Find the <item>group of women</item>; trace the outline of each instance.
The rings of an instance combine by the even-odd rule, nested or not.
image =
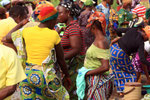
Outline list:
[[[145,74],[147,75],[148,81],[150,81],[147,70],[146,69],[150,64],[146,59],[144,55],[144,41],[148,40],[148,35],[150,37],[149,28],[145,28],[145,23],[141,18],[137,19],[131,29],[126,27],[133,18],[130,13],[126,11],[131,3],[127,2],[131,0],[124,0],[122,8],[118,11],[118,26],[122,28],[117,29],[113,26],[111,27],[115,29],[111,32],[117,33],[116,34],[121,37],[113,40],[110,48],[109,41],[109,11],[112,4],[111,0],[103,0],[103,2],[94,9],[92,8],[94,4],[93,0],[82,1],[84,5],[81,9],[76,3],[75,5],[73,1],[66,2],[62,1],[56,8],[49,2],[44,0],[40,0],[37,4],[32,16],[34,18],[34,22],[28,22],[28,19],[26,19],[21,22],[4,37],[2,41],[5,45],[15,48],[17,54],[24,67],[27,78],[19,84],[21,95],[21,99],[26,100],[31,100],[35,99],[44,100],[77,100],[78,98],[92,100],[90,99],[103,100],[108,100],[113,90],[114,85],[116,86],[117,92],[122,93],[126,82],[137,82],[137,74],[134,68],[130,59],[130,55],[134,53],[138,52],[140,60],[143,66]],[[56,27],[58,23],[64,23],[67,27],[60,28]],[[58,33],[62,32],[60,31],[65,31],[61,38]],[[145,15],[149,16],[150,9]],[[111,66],[112,73],[109,72]],[[125,33],[124,37],[121,33]],[[80,81],[81,77],[84,81]],[[83,76],[80,74],[84,73]],[[113,24],[111,25],[115,24],[112,20]],[[82,94],[86,96],[80,95]],[[146,18],[149,19],[150,17]]]

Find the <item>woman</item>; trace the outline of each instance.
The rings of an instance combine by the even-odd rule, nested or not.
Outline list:
[[[5,19],[6,19],[6,10],[4,8],[0,7],[0,20]]]
[[[95,11],[90,17],[88,21],[90,23],[86,26],[90,28],[92,33],[94,34],[95,38],[94,42],[93,43],[89,48],[87,51],[85,59],[84,64],[85,69],[88,70],[90,69],[91,70],[87,72],[85,76],[86,80],[87,85],[86,83],[85,98],[88,100],[108,100],[111,93],[113,89],[112,85],[113,79],[112,81],[113,76],[109,74],[109,59],[110,55],[109,50],[109,45],[107,40],[105,36],[105,29],[106,25],[105,16],[103,13]],[[80,75],[80,72],[79,73]]]
[[[12,38],[14,42],[15,46],[17,44],[16,42],[17,40],[21,41],[19,37],[21,35],[22,35],[24,42],[25,49],[23,49],[17,48],[19,53],[24,51],[22,50],[26,50],[26,68],[25,73],[26,71],[27,79],[23,81],[20,83],[21,99],[26,100],[32,99],[53,100],[57,99],[60,100],[69,100],[69,95],[67,91],[62,84],[60,79],[56,76],[54,62],[55,64],[55,59],[54,51],[51,49],[55,48],[57,60],[59,64],[64,75],[64,84],[67,84],[69,89],[70,85],[70,80],[68,72],[64,58],[63,53],[62,46],[61,48],[60,40],[61,40],[57,32],[53,30],[55,23],[56,25],[56,20],[58,16],[58,12],[57,11],[51,3],[44,1],[38,4],[35,10],[36,14],[37,14],[37,18],[40,22],[41,23],[37,26],[25,28],[21,30],[17,31],[19,33],[12,33]],[[24,57],[25,55],[21,55]],[[13,35],[16,34],[16,36]]]
[[[80,15],[78,18],[78,21],[80,26],[83,31],[84,35],[83,33],[83,37],[85,37],[86,50],[89,48],[87,47],[91,47],[89,46],[93,43],[94,39],[94,35],[91,34],[89,29],[87,28],[86,27],[87,23],[88,25],[88,20],[91,14],[92,14],[93,0],[87,0],[84,2],[85,8],[85,9]]]
[[[144,41],[146,41],[148,39],[146,34],[145,34],[144,30],[142,30],[144,26],[144,23],[141,17],[135,25],[138,28],[121,28],[116,30],[117,34],[120,36],[121,33],[125,33],[125,35],[121,38],[116,38],[112,43],[114,43],[113,45],[111,47],[111,51],[110,49],[111,54],[110,63],[112,71],[115,77],[115,79],[114,83],[117,88],[117,92],[120,93],[122,93],[124,89],[124,86],[126,82],[133,82],[137,81],[137,76],[131,61],[130,59],[130,55],[133,53],[134,53],[138,52],[139,54],[140,59],[142,63],[148,66],[150,65],[150,63],[145,59],[144,52]],[[115,43],[114,42],[117,42]]]
[[[58,9],[59,14],[58,18],[58,22],[63,23],[65,23],[67,27],[65,28],[64,33],[62,37],[61,43],[64,49],[65,59],[68,65],[69,73],[70,76],[73,84],[70,90],[69,90],[71,98],[72,99],[77,99],[77,97],[75,91],[76,90],[75,83],[76,78],[77,74],[77,70],[81,67],[83,66],[83,62],[85,51],[84,40],[82,34],[83,34],[79,25],[76,19],[79,16],[80,12],[72,2],[63,2],[65,3],[60,3],[60,4],[57,9]]]
[[[130,20],[131,21],[132,21],[134,16],[133,16],[132,12],[131,14],[128,9],[132,8],[130,7],[132,2],[132,0],[122,0],[123,4],[122,8],[120,9],[118,13],[118,16],[119,20],[118,18],[119,28],[127,28]]]

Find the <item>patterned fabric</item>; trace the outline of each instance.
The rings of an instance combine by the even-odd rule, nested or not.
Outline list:
[[[33,17],[34,19],[39,21],[43,23],[44,22],[49,20],[56,19],[58,17],[58,13],[56,9],[53,5],[54,4],[49,3],[51,2],[46,1],[43,1],[39,2],[36,6],[36,8],[34,12],[33,13]]]
[[[87,85],[86,90],[87,88],[86,95],[87,93],[86,98],[88,100],[108,100],[108,99],[110,96],[113,90],[113,80],[114,82],[113,77],[113,75],[97,75],[93,76],[88,76],[86,79]]]
[[[12,34],[12,38],[14,43],[17,48],[18,54],[18,56],[22,62],[22,64],[26,67],[26,71],[27,79],[20,83],[21,94],[21,98],[24,100],[36,100],[34,99],[39,98],[41,100],[49,100],[53,99],[64,100],[69,100],[69,94],[68,94],[66,89],[61,85],[63,84],[54,84],[53,82],[55,81],[55,82],[58,81],[58,83],[61,83],[60,79],[56,76],[56,72],[54,68],[54,62],[56,62],[55,56],[53,50],[52,50],[50,54],[52,56],[49,56],[43,61],[42,66],[38,66],[33,64],[28,64],[27,66],[25,65],[26,61],[26,55],[25,51],[24,42],[22,36],[22,30],[17,30],[20,32],[15,32]],[[52,84],[54,85],[51,85]],[[56,81],[55,80],[56,79]]]
[[[129,57],[118,45],[119,44],[113,44],[111,47],[110,54],[111,52],[110,64],[112,71],[113,75],[115,76],[114,80],[114,84],[117,88],[117,92],[123,92],[125,83],[128,82],[135,82],[137,78],[136,73]]]
[[[133,20],[133,14],[128,11],[124,9],[120,9],[118,13],[118,18],[119,28],[127,28],[129,26],[127,25],[120,25],[123,23],[127,21],[128,21],[128,22]]]
[[[112,40],[117,37],[117,35],[113,33],[113,30],[118,28],[118,16],[115,10],[114,9],[110,9],[110,17],[109,15],[110,28],[109,27],[110,36],[111,40]]]
[[[34,99],[43,100],[69,100],[69,95],[67,91],[62,85],[61,80],[56,76],[55,71],[53,68],[49,69],[50,70],[46,73],[49,74],[45,76],[45,73],[43,73],[42,68],[42,66],[36,66],[37,65],[27,64],[28,66],[26,67],[26,71],[25,71],[28,78],[22,81],[20,84],[21,98],[23,100],[36,100]],[[47,67],[45,66],[43,66],[43,67]]]
[[[136,5],[137,6],[133,9],[132,13],[136,14],[138,17],[144,17],[146,12],[146,7],[140,4]]]
[[[66,8],[66,9],[70,11],[70,14],[74,17],[78,17],[80,15],[81,11],[82,10],[78,8],[74,3],[69,1],[70,2],[64,2],[60,3],[61,6]]]
[[[136,54],[132,59],[132,63],[136,72],[143,72],[142,65],[140,64],[142,64],[139,57],[138,53],[136,53]],[[150,63],[150,53],[147,57],[147,61],[149,61]],[[149,65],[149,67],[150,67],[150,66]]]
[[[78,96],[77,98],[76,89],[76,80],[78,72],[78,68],[79,70],[82,66],[83,68],[83,64],[85,56],[77,56],[69,60],[66,60],[66,62],[67,64],[70,77],[71,77],[72,85],[70,89],[71,90],[68,90],[70,96],[70,100],[77,100]]]
[[[70,41],[69,37],[74,36],[78,36],[82,38],[82,44],[81,42],[82,46],[82,49],[80,53],[80,55],[84,55],[85,53],[85,45],[84,41],[83,32],[80,27],[77,21],[78,20],[73,20],[73,22],[72,20],[68,26],[67,24],[67,26],[62,37],[61,42],[62,45],[64,49],[64,54],[68,54],[67,53],[71,51],[69,50],[72,50],[70,43]]]
[[[101,12],[95,11],[90,17],[88,20],[88,24],[87,27],[90,27],[96,19],[97,21],[98,19],[99,23],[100,21],[103,29],[104,34],[106,34],[105,30],[106,28],[106,24],[105,15]]]

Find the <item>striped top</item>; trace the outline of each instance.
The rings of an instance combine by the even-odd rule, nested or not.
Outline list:
[[[133,9],[132,13],[138,14],[136,15],[139,17],[144,17],[146,12],[146,7],[140,4],[139,4]]]
[[[77,21],[78,20],[73,20],[73,22],[72,20],[68,26],[67,25],[65,32],[64,30],[64,35],[62,36],[61,43],[64,49],[64,54],[65,54],[71,50],[72,50],[69,37],[73,36],[77,36],[82,37],[82,49],[80,53],[80,55],[84,55],[85,53],[85,43],[83,38],[83,34],[82,36],[83,32],[80,27]]]

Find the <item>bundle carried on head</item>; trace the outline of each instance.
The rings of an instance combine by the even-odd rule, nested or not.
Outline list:
[[[72,2],[62,2],[61,1],[60,6],[64,7],[68,10],[70,11],[70,15],[73,17],[78,17],[80,15],[81,11],[81,9],[76,6],[78,5],[76,5]]]
[[[33,13],[33,18],[36,20],[41,21],[39,22],[43,23],[49,20],[56,19],[58,17],[58,13],[56,9],[53,5],[53,4],[47,1],[43,1],[39,2],[36,6],[36,8],[34,12]]]

